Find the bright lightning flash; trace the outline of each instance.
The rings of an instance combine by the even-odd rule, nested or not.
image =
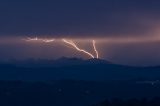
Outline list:
[[[36,37],[34,38],[30,38],[24,39],[27,41],[36,41],[40,40]]]
[[[81,49],[71,40],[62,39],[62,41],[70,45],[76,49],[77,51],[82,52],[86,54],[92,58],[95,58],[94,55],[93,55],[90,53],[82,49]]]
[[[55,40],[53,39],[43,39],[43,42],[48,43],[53,42]]]
[[[96,43],[95,40],[92,40],[93,49],[94,49],[96,56],[93,56],[95,55],[83,49],[79,48],[76,44],[77,43],[75,43],[71,40],[62,39],[63,42],[75,48],[77,51],[82,52],[91,57],[92,58],[99,58],[99,54],[96,47]],[[30,42],[39,42],[50,43],[55,41],[55,39],[45,39],[36,37],[34,38],[29,38],[25,39],[25,41]]]
[[[34,37],[36,38],[28,38],[24,40],[29,42],[32,41],[36,41],[48,43],[53,42],[56,40],[54,39],[45,39]]]
[[[96,48],[96,43],[94,39],[92,42],[94,50],[96,54],[96,58],[99,58],[99,54]]]

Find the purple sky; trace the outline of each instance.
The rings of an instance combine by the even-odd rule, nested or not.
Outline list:
[[[90,45],[92,44],[89,42],[85,42],[86,39],[95,39],[97,42],[97,47],[101,58],[106,59],[115,63],[123,64],[136,65],[160,65],[160,49],[159,51],[160,43],[160,37],[159,33],[160,25],[160,1],[156,0],[107,0],[103,1],[97,0],[67,0],[41,1],[25,0],[21,1],[17,0],[13,1],[9,0],[1,1],[0,2],[0,60],[16,59],[39,58],[57,58],[62,56],[75,57],[79,57],[88,58],[84,54],[78,53],[72,48],[66,46],[60,42],[55,43],[51,44],[46,44],[28,43],[21,41],[21,38],[32,37],[52,37],[57,39],[66,38],[77,39],[81,39],[81,41],[78,41],[78,45],[83,48],[92,52]]]

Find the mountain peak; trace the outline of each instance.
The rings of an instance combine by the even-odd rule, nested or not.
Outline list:
[[[25,67],[61,67],[66,66],[81,65],[85,65],[89,64],[87,65],[98,64],[111,64],[111,63],[105,60],[101,59],[94,58],[92,59],[85,59],[73,57],[72,58],[66,57],[62,57],[60,58],[55,60],[41,59],[36,60],[34,59],[26,60],[24,61],[12,62],[13,65]]]

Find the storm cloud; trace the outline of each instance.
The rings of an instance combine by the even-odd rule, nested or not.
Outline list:
[[[21,1],[19,0],[13,1],[9,1],[0,1],[0,15],[1,13],[0,22],[0,35],[3,36],[34,36],[36,35],[41,36],[66,37],[82,37],[80,38],[87,37],[117,37],[125,36],[129,37],[138,36],[150,36],[159,28],[160,14],[159,16],[160,10],[160,1],[156,0],[107,0],[103,1],[95,0],[67,0],[41,1],[37,1],[25,0]]]

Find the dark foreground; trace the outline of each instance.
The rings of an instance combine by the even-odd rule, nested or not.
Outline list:
[[[160,106],[159,102],[160,100],[159,98],[155,98],[154,101],[152,98],[160,96],[160,86],[159,82],[152,83],[148,82],[128,81],[112,81],[100,82],[82,81],[64,80],[63,81],[59,81],[37,82],[32,82],[10,81],[0,81],[0,106],[93,106],[146,106]],[[149,104],[156,104],[158,105],[139,105],[142,103],[145,104],[145,103]],[[109,102],[104,100],[109,100],[107,99],[112,100]],[[119,99],[112,99],[114,98],[121,98]],[[128,100],[129,101],[122,101],[124,100]],[[147,99],[151,100],[150,101],[146,100]],[[135,104],[133,105],[128,105],[130,104]]]
[[[100,106],[160,106],[159,102],[160,100],[154,97],[160,97],[160,66],[154,67],[132,67],[113,64],[109,62],[103,60],[99,60],[95,59],[89,60],[73,59],[64,58],[54,61],[30,61],[11,64],[0,64],[0,106],[95,106],[93,105]],[[114,98],[120,98],[118,99],[112,99]],[[148,105],[143,105],[146,103]]]
[[[142,99],[131,99],[127,100],[117,99],[113,99],[109,101],[110,100],[105,100],[105,101],[96,105],[92,105],[95,106],[160,106],[160,98],[158,97],[154,97],[156,98],[148,99],[144,98]]]

